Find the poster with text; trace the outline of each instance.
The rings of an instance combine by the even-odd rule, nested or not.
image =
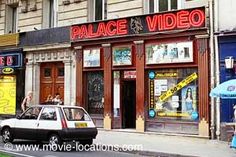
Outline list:
[[[16,111],[16,80],[15,76],[1,76],[0,79],[0,114],[7,114],[14,115]]]

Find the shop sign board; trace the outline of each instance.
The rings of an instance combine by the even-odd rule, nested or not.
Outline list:
[[[11,54],[5,53],[7,54],[0,54],[0,68],[10,67],[12,68],[17,67],[21,67],[22,65],[22,54],[20,53],[9,53]]]
[[[186,30],[197,29],[206,27],[206,22],[205,7],[200,7],[198,8],[186,9],[174,11],[144,15],[132,17],[116,19],[114,20],[109,20],[91,23],[81,24],[71,26],[70,37],[71,41],[78,41],[91,39],[116,37],[123,36],[132,36],[140,34],[155,33],[159,33],[174,30],[182,30],[182,31]]]

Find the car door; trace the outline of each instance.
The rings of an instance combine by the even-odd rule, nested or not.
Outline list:
[[[23,113],[20,117],[16,119],[16,122],[14,128],[14,135],[16,139],[27,139],[34,140],[36,136],[35,135],[37,129],[38,121],[38,117],[40,113],[41,109],[41,107],[30,107],[27,111]]]
[[[37,129],[37,135],[39,139],[44,140],[48,140],[47,138],[49,133],[52,132],[58,132],[56,131],[61,130],[61,125],[59,116],[58,111],[58,107],[54,106],[45,106],[42,110],[42,111],[39,118]]]

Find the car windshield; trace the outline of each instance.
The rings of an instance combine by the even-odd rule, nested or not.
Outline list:
[[[41,110],[41,107],[32,107],[30,108],[26,111],[26,112],[21,115],[21,119],[37,119],[39,114]]]
[[[87,113],[85,112],[84,111],[82,108],[63,108],[64,111],[67,119],[69,121],[89,121],[91,120]]]

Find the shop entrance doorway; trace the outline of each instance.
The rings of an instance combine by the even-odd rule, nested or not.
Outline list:
[[[124,80],[122,86],[122,128],[135,128],[136,118],[136,84],[135,80]]]
[[[51,62],[49,63],[41,63],[40,70],[40,103],[45,103],[46,100],[49,94],[50,95],[55,98],[55,94],[58,93],[59,93],[62,100],[63,102],[64,98],[64,66],[63,62]]]

